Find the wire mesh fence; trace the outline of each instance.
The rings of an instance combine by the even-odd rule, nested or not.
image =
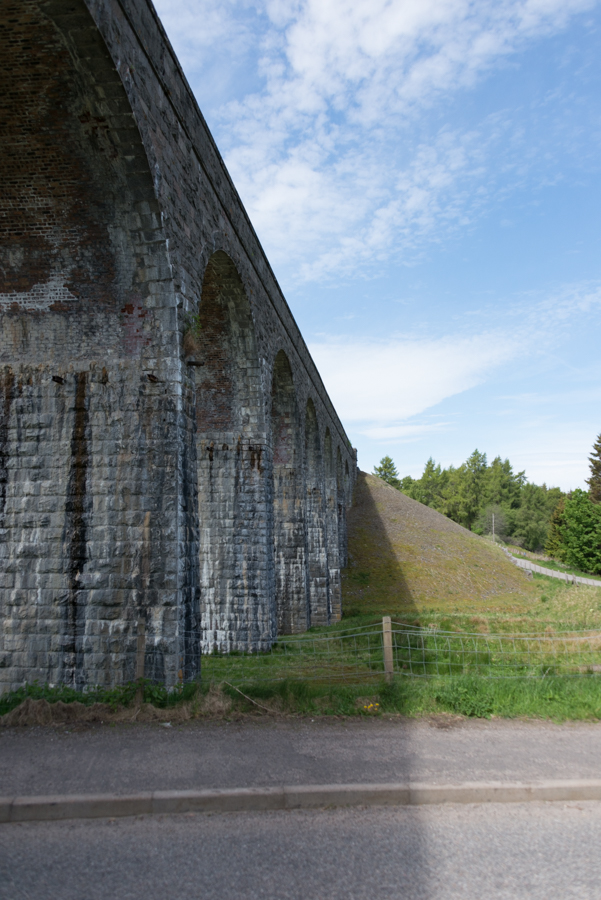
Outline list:
[[[392,631],[394,672],[418,677],[471,674],[493,677],[520,676],[543,676],[551,674],[577,675],[601,672],[601,632],[572,632],[517,634],[490,634],[451,632],[432,628],[410,628],[394,623]]]
[[[202,679],[240,683],[297,679],[316,681],[358,683],[374,678],[476,675],[496,678],[522,676],[539,677],[550,675],[579,675],[601,673],[601,632],[576,632],[513,634],[488,634],[447,631],[432,627],[425,628],[394,622],[313,636],[308,635],[279,639],[268,652],[258,653],[209,654],[202,658]]]
[[[202,658],[202,678],[218,682],[226,680],[233,684],[254,681],[275,681],[287,679],[320,681],[359,682],[375,677],[382,677],[384,662],[382,632],[381,624],[323,635],[279,638],[267,652],[249,653],[209,654]]]

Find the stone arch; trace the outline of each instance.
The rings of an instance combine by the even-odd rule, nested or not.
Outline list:
[[[305,631],[310,625],[310,613],[307,595],[306,538],[305,530],[302,463],[298,407],[291,367],[285,352],[281,349],[275,358],[273,369],[272,388],[271,433],[273,468],[273,530],[275,589],[275,601],[278,635]]]
[[[184,338],[184,350],[188,367],[194,372],[196,405],[199,536],[199,559],[202,642],[203,650],[265,649],[273,637],[274,623],[270,600],[265,466],[266,446],[263,393],[252,312],[239,274],[231,258],[224,251],[217,251],[210,258],[206,267],[197,319],[190,319]]]
[[[20,90],[1,94],[0,103],[2,120],[11,124],[2,140],[3,220],[6,235],[0,250],[3,276],[0,297],[14,317],[24,310],[63,316],[62,334],[71,356],[101,358],[108,345],[125,358],[140,352],[146,343],[144,301],[152,295],[156,299],[173,286],[165,285],[168,257],[148,159],[123,83],[83,0],[56,0],[42,5],[39,0],[3,1],[12,9],[3,24],[2,56]],[[44,330],[49,317],[38,315],[39,327],[30,315],[28,335],[21,335],[21,352],[44,349]],[[108,314],[117,309],[125,324],[116,346]],[[106,311],[103,329],[89,332],[90,314],[99,326],[98,310]]]
[[[305,470],[306,504],[307,562],[310,617],[311,625],[328,625],[330,620],[329,582],[323,462],[317,417],[313,401],[310,397],[307,402],[305,420]]]
[[[331,621],[339,621],[341,617],[341,586],[339,557],[338,500],[337,494],[336,471],[330,428],[326,428],[324,444],[326,514],[327,551],[329,574],[329,587],[331,614]]]
[[[340,569],[345,568],[347,564],[346,541],[346,500],[343,461],[340,448],[338,445],[336,456],[336,476],[337,498],[338,527],[339,545],[339,559]]]
[[[19,582],[2,613],[9,635],[21,603],[31,620],[19,627],[36,636],[36,652],[17,670],[23,677],[75,685],[110,684],[135,677],[135,630],[140,619],[147,624],[146,675],[171,684],[197,674],[198,648],[191,636],[196,616],[193,593],[181,594],[177,541],[173,539],[172,512],[178,503],[177,468],[162,432],[179,428],[178,396],[165,377],[177,358],[176,306],[165,237],[148,158],[120,75],[84,0],[3,0],[0,54],[15,87],[0,94],[0,119],[8,124],[1,137],[0,168],[3,188],[0,206],[4,235],[0,255],[0,342],[12,386],[3,403],[10,421],[29,421],[26,437],[16,432],[3,449],[3,459],[17,458],[50,509],[32,530],[26,505],[6,502],[0,513],[11,536],[6,555],[32,556],[31,570],[17,565]],[[19,498],[19,486],[9,487],[5,495]]]

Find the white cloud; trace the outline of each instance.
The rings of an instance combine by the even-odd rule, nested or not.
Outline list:
[[[157,7],[203,106],[204,102],[236,185],[272,261],[292,279],[315,280],[366,269],[390,256],[411,257],[427,237],[438,238],[449,229],[466,226],[498,190],[498,172],[512,170],[515,181],[535,162],[537,150],[512,119],[512,111],[489,116],[466,132],[439,126],[424,128],[424,110],[479,81],[490,69],[535,40],[563,29],[573,16],[593,7],[598,0],[264,0],[156,0]],[[499,151],[507,157],[499,166]]]
[[[392,255],[411,256],[424,237],[467,225],[499,189],[498,176],[513,170],[513,181],[521,180],[536,156],[536,147],[524,148],[524,135],[509,134],[516,126],[510,114],[490,116],[468,132],[454,132],[445,127],[416,139],[411,122],[437,101],[472,84],[500,60],[523,48],[527,42],[563,28],[572,16],[592,6],[596,0],[470,2],[466,0],[309,0],[265,5],[271,26],[261,35],[259,67],[264,79],[264,88],[226,106],[220,118],[226,161],[271,259],[277,264],[294,270],[301,280],[317,280],[363,269]],[[491,174],[491,157],[498,171]],[[505,158],[499,167],[499,151]]]
[[[549,486],[560,486],[564,491],[585,486],[585,481],[590,475],[588,459],[596,435],[593,430],[578,422],[572,422],[569,427],[559,428],[557,422],[551,422],[547,428],[523,427],[519,436],[515,435],[504,447],[504,454],[509,457],[516,471],[525,470],[529,481],[540,484],[545,483]]]
[[[376,441],[394,441],[397,443],[403,443],[415,441],[421,438],[446,429],[452,423],[448,422],[436,422],[434,423],[423,423],[401,424],[389,426],[371,426],[362,428],[361,433],[366,437]]]
[[[231,98],[238,88],[238,83],[242,72],[253,64],[253,60],[256,55],[256,43],[257,29],[262,27],[260,14],[252,0],[171,0],[154,0],[154,4],[186,75],[201,102],[210,94],[212,102],[218,107]],[[250,78],[245,86],[256,85],[256,79]]]
[[[521,350],[518,342],[501,334],[489,333],[470,337],[456,336],[433,340],[415,340],[399,339],[383,342],[331,341],[311,344],[309,348],[333,402],[344,422],[364,424],[360,432],[373,437],[386,435],[386,430],[409,434],[408,427],[403,421],[424,412],[447,398],[473,387],[482,382],[493,368],[514,357]]]

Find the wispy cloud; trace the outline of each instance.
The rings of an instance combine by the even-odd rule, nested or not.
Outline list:
[[[423,124],[423,111],[475,84],[492,68],[533,41],[563,29],[573,16],[594,6],[596,0],[372,0],[267,0],[262,3],[177,0],[156,0],[184,63],[194,70],[208,69],[209,85],[216,81],[218,103],[210,110],[231,172],[271,259],[293,279],[312,280],[363,270],[391,256],[412,257],[425,237],[438,239],[451,229],[466,226],[500,187],[491,173],[493,151],[502,143],[505,169],[519,179],[532,161],[533,145],[525,151],[524,136],[507,113],[497,112],[465,131]],[[245,70],[248,88],[237,85],[236,99],[223,105],[223,85]]]
[[[309,347],[335,405],[344,422],[362,423],[361,433],[391,437],[393,431],[408,435],[412,429],[424,428],[413,423],[404,424],[406,420],[435,406],[443,400],[475,386],[483,381],[495,367],[515,357],[520,351],[520,341],[502,334],[492,332],[469,337],[456,336],[433,340],[409,340],[401,338],[384,342],[337,341],[314,343]]]
[[[251,0],[155,0],[155,5],[188,79],[195,89],[202,107],[207,97],[211,97],[211,107],[218,108],[241,90],[245,92],[259,86],[255,71],[257,36],[266,26],[266,18]],[[246,83],[242,86],[239,81],[246,75]]]
[[[439,422],[426,422],[407,424],[405,425],[401,424],[390,426],[370,426],[361,430],[361,433],[366,437],[378,441],[393,441],[396,443],[406,443],[415,441],[438,432],[443,431],[452,424],[447,421],[441,421]]]
[[[411,259],[426,239],[441,239],[451,229],[466,226],[502,188],[498,182],[512,170],[514,183],[533,165],[538,149],[511,112],[498,110],[464,131],[424,122],[424,111],[474,85],[494,68],[533,41],[560,31],[574,16],[594,7],[598,0],[262,0],[154,0],[202,104],[206,97],[209,115],[232,174],[271,260],[293,280],[310,281],[368,270],[390,256]],[[499,146],[505,158],[499,166]]]
[[[531,365],[538,370],[548,365],[556,372],[559,366],[565,368],[560,397],[556,389],[541,397],[532,393],[510,396],[504,392],[497,397],[497,415],[521,414],[526,407],[540,411],[551,404],[583,401],[583,382],[589,385],[586,395],[593,404],[598,399],[599,367],[595,362],[586,368],[557,356],[558,348],[580,330],[585,320],[591,328],[598,327],[601,308],[601,285],[589,282],[561,286],[548,294],[534,293],[507,300],[473,320],[468,311],[454,333],[435,337],[399,336],[384,340],[331,337],[312,342],[310,349],[334,403],[345,421],[352,425],[354,431],[375,440],[409,441],[453,426],[444,413],[445,421],[424,418],[423,414],[447,399],[498,377],[499,367],[511,362],[513,374],[517,368],[526,372]]]

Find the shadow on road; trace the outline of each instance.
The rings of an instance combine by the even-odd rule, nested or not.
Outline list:
[[[394,517],[397,492],[385,485],[370,486],[366,472],[359,472],[353,496],[353,503],[347,515],[348,539],[348,565],[342,575],[342,600],[343,618],[392,615],[393,620],[401,615],[403,621],[418,622],[419,616],[410,588],[387,531],[387,518]],[[391,745],[380,769],[376,759],[368,781],[391,781],[408,783],[412,781],[412,759],[417,751],[408,723],[399,719],[394,736],[390,735]],[[422,884],[413,886],[416,895],[425,898],[430,896],[428,885],[428,851],[417,814],[395,852],[406,861],[411,871],[422,873]],[[378,730],[379,722],[365,723],[365,741],[370,742],[369,725]],[[399,884],[399,897],[406,896],[403,886]],[[374,885],[378,879],[378,873],[374,871]],[[403,746],[404,752],[399,753],[399,745]],[[396,688],[402,691],[402,685],[398,684]],[[395,761],[391,768],[391,757]]]

